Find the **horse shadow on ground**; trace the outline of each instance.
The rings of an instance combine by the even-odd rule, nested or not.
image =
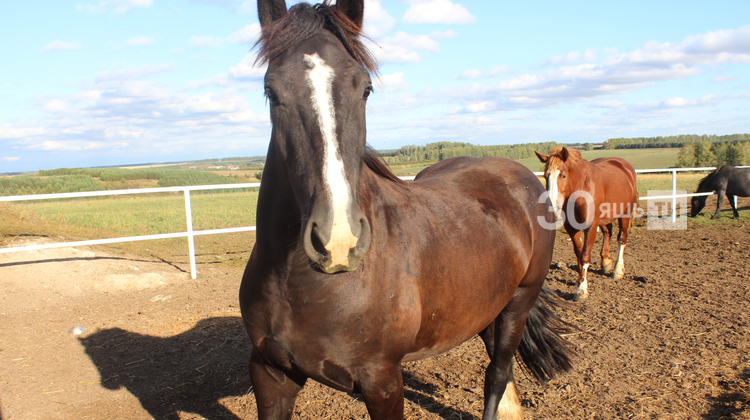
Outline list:
[[[99,371],[101,386],[112,391],[124,388],[138,399],[143,408],[155,419],[180,419],[178,412],[197,414],[209,420],[224,419],[239,420],[238,416],[218,402],[225,397],[243,397],[253,392],[248,367],[251,346],[240,317],[215,317],[201,320],[189,331],[169,337],[158,337],[135,333],[118,328],[101,330],[79,339],[87,354]],[[441,403],[433,396],[440,390],[434,385],[423,382],[408,372],[404,372],[405,397],[425,409],[444,418],[456,418],[473,419],[471,414],[456,410]],[[363,401],[359,394],[349,394],[355,399]]]
[[[155,419],[179,418],[178,412],[187,412],[200,415],[207,419],[239,419],[236,415],[219,403],[220,399],[232,396],[243,396],[252,391],[248,368],[250,345],[240,317],[218,317],[201,320],[189,331],[169,337],[157,337],[130,332],[119,328],[113,328],[99,331],[79,339],[87,354],[98,369],[103,387],[111,390],[126,389],[139,400],[143,408]]]
[[[718,396],[709,398],[711,406],[708,412],[702,416],[704,420],[709,420],[735,418],[742,418],[750,412],[750,368],[745,368],[742,373],[739,373],[735,379],[719,381],[718,385],[723,388],[724,392]]]

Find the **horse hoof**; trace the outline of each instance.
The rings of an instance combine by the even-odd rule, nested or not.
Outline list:
[[[583,292],[585,293],[576,293],[573,298],[575,302],[581,302],[585,300],[589,297],[589,293],[587,292]]]
[[[613,273],[613,279],[616,280],[620,280],[624,277],[624,273],[622,272],[617,272]]]
[[[613,263],[609,263],[611,264],[604,265],[602,269],[604,275],[608,275],[612,274],[614,266],[614,264]]]

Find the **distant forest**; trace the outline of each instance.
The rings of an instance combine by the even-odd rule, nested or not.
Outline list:
[[[473,156],[477,157],[496,156],[514,159],[521,159],[534,157],[534,150],[546,153],[552,148],[563,145],[555,142],[484,146],[474,145],[469,143],[451,142],[446,141],[428,144],[423,146],[405,146],[395,151],[382,152],[381,155],[386,163],[393,164],[428,162],[434,162],[457,156]]]
[[[726,165],[740,166],[745,165],[750,165],[750,134],[733,134],[729,135],[685,135],[632,138],[617,138],[609,139],[603,143],[602,148],[608,149],[655,148],[663,148],[668,147],[681,148],[678,157],[677,167],[704,167]]]
[[[694,135],[659,136],[655,137],[623,138],[615,138],[609,139],[602,144],[602,148],[607,149],[653,148],[673,148],[682,147],[688,143],[705,142],[709,143],[730,142],[739,142],[750,141],[750,134],[735,134],[718,136],[718,135]]]
[[[237,176],[229,177],[198,170],[149,168],[133,169],[106,168],[61,168],[50,170],[39,170],[35,176],[20,176],[0,178],[0,196],[61,193],[72,192],[98,191],[110,189],[113,183],[124,183],[128,181],[149,180],[156,180],[159,187],[230,184],[244,182],[251,182],[256,180],[241,179]]]

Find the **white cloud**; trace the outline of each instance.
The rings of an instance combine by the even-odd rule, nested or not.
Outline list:
[[[14,156],[9,156],[7,157],[3,157],[3,161],[4,160],[7,162],[12,162],[20,160],[20,157]]]
[[[42,48],[42,52],[59,51],[65,51],[76,50],[81,48],[81,44],[77,42],[67,42],[56,40],[49,44],[48,44]]]
[[[722,63],[750,63],[750,24],[737,29],[723,30],[690,36],[677,43],[659,43],[655,41],[650,41],[631,53],[612,55],[605,63],[612,65],[622,64],[639,65],[666,65],[678,63],[688,66]]]
[[[125,42],[129,46],[146,46],[150,45],[154,43],[154,38],[151,38],[143,36],[138,36],[130,39]]]
[[[231,67],[229,73],[231,77],[237,80],[261,80],[264,76],[267,69],[267,66],[258,67],[254,65],[255,59],[255,54],[248,52],[238,64],[237,66]]]
[[[723,76],[718,76],[711,79],[714,82],[720,83],[737,80],[737,77],[732,75],[721,75]]]
[[[489,70],[485,71],[474,69],[465,71],[453,77],[459,79],[474,79],[489,78],[497,76],[501,74],[507,73],[509,70],[507,66],[498,65]]]
[[[625,106],[625,102],[616,100],[611,100],[609,101],[599,101],[595,102],[596,105],[601,107],[610,108],[619,108]]]
[[[43,110],[47,112],[55,113],[56,112],[60,112],[64,111],[67,107],[66,103],[60,100],[50,100],[43,106]]]
[[[196,36],[190,37],[188,42],[191,47],[202,48],[215,48],[219,47],[223,44],[223,40],[217,37],[208,35],[210,36]]]
[[[548,107],[563,103],[632,92],[660,82],[688,78],[701,72],[701,66],[728,63],[750,63],[750,25],[738,29],[717,31],[688,37],[677,43],[659,43],[651,41],[628,53],[621,53],[611,50],[599,50],[607,54],[600,63],[595,63],[597,56],[593,50],[586,50],[582,53],[577,52],[549,60],[545,64],[565,64],[544,71],[522,74],[494,83],[468,85],[463,87],[443,89],[440,94],[453,96],[464,103],[463,112],[495,112],[510,109]],[[713,99],[688,100],[681,98],[672,98],[657,103],[662,109],[710,104]],[[480,71],[471,70],[460,74],[458,78],[477,78],[486,74]],[[480,108],[476,105],[487,101],[494,103],[494,107],[484,106]],[[566,63],[585,61],[587,62],[571,65]],[[601,107],[607,101],[595,103]],[[722,78],[714,81],[730,80]]]
[[[376,39],[383,37],[393,28],[397,21],[397,19],[391,16],[382,6],[378,0],[365,0],[363,31],[367,36]]]
[[[417,24],[428,23],[459,24],[466,24],[475,22],[476,18],[462,5],[457,3],[453,3],[449,0],[430,0],[423,2],[419,2],[411,5],[402,18],[404,22]]]
[[[427,51],[440,52],[439,43],[428,35],[413,35],[400,31],[392,36],[386,37],[373,46],[370,46],[370,50],[380,63],[393,63],[420,62],[421,58],[418,51]]]
[[[105,13],[109,12],[113,14],[124,14],[135,8],[146,8],[152,6],[153,2],[152,0],[105,0],[95,4],[79,4],[76,6],[78,10],[86,11],[90,13],[97,14]]]
[[[149,64],[121,69],[103,71],[97,74],[95,80],[98,82],[105,82],[141,79],[162,73],[170,72],[174,71],[175,67],[174,63],[168,63],[164,64]]]
[[[545,64],[551,64],[555,65],[562,64],[573,64],[579,62],[590,62],[597,61],[598,57],[596,51],[590,48],[588,48],[582,52],[577,51],[573,51],[565,55],[557,55],[546,61]]]
[[[404,79],[405,74],[402,72],[395,72],[391,74],[383,75],[379,78],[379,83],[375,82],[379,85],[379,90],[383,92],[393,92],[404,91],[408,90],[410,86]]]
[[[235,43],[245,44],[252,45],[256,43],[260,36],[261,28],[259,23],[254,23],[245,26],[241,29],[234,32],[228,37],[227,41]]]

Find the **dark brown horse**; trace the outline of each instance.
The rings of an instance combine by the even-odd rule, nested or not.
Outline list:
[[[243,319],[253,346],[250,367],[260,419],[290,419],[297,394],[309,378],[342,391],[361,393],[372,419],[403,419],[404,394],[401,363],[437,355],[481,333],[491,359],[485,378],[485,420],[519,417],[520,406],[513,377],[513,357],[517,350],[532,373],[541,381],[570,368],[570,351],[559,334],[563,324],[549,309],[550,296],[541,290],[551,260],[555,231],[542,229],[539,222],[554,220],[548,203],[538,202],[545,189],[530,171],[510,160],[497,158],[454,158],[425,169],[412,184],[399,180],[366,145],[365,109],[375,65],[359,40],[364,1],[339,0],[335,6],[298,4],[287,10],[283,0],[259,0],[258,7],[262,30],[259,61],[269,63],[264,85],[271,109],[272,133],[258,202],[256,242],[242,280],[240,302]]]
[[[630,221],[637,207],[636,173],[632,166],[622,158],[601,158],[590,161],[583,159],[577,150],[563,147],[551,150],[548,156],[535,152],[540,161],[545,164],[544,171],[548,192],[558,218],[571,238],[578,261],[579,273],[579,283],[575,293],[576,300],[588,297],[587,271],[590,263],[592,249],[596,239],[597,228],[601,228],[603,235],[603,244],[601,252],[602,269],[605,274],[612,274],[613,262],[610,256],[610,240],[613,230],[613,222],[619,219],[619,253],[613,276],[617,281],[624,276],[624,248],[627,243]]]
[[[710,192],[715,191],[717,194],[717,207],[712,219],[718,219],[724,195],[726,196],[732,208],[734,218],[740,218],[734,201],[735,197],[746,197],[750,196],[750,168],[738,168],[728,165],[723,165],[710,173],[700,181],[696,193]],[[698,215],[705,205],[707,196],[694,196],[691,200],[691,210],[690,214],[693,218]]]

